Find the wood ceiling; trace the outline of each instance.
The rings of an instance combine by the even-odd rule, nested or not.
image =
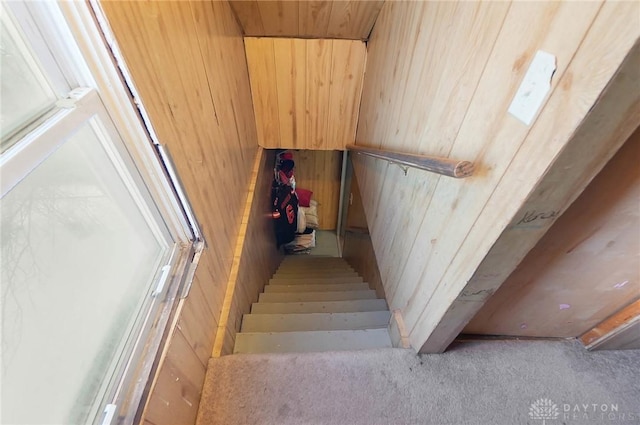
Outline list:
[[[243,29],[245,36],[291,37],[298,38],[336,38],[362,40],[367,40],[384,2],[380,1],[254,1],[230,0],[230,3]]]

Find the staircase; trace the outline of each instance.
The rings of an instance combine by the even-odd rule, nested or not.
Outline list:
[[[236,336],[234,353],[269,353],[337,351],[392,347],[388,329],[390,314],[384,299],[378,299],[375,293],[351,267],[342,258],[332,257],[290,256],[285,258],[257,301],[252,306],[251,313],[244,315],[241,330]]]

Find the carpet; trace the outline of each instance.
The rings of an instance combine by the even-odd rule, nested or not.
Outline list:
[[[472,341],[456,343],[442,355],[417,355],[411,350],[395,349],[301,354],[235,355],[210,360],[196,425],[233,424],[323,425],[426,424],[517,425],[640,424],[640,350],[587,352],[576,340],[545,341],[525,340]]]

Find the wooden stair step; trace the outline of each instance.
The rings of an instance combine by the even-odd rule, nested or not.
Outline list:
[[[257,333],[237,333],[235,342],[234,353],[271,353],[294,352],[314,352],[384,348],[388,348],[392,346],[388,331],[385,329],[347,330],[327,331],[287,332]]]
[[[337,301],[333,301],[291,302],[269,303],[264,302],[252,304],[251,314],[281,314],[304,313],[340,313],[387,310],[386,300],[382,299],[359,299],[361,300]]]
[[[271,279],[307,279],[312,278],[316,279],[323,278],[335,278],[352,277],[356,278],[361,276],[354,272],[343,272],[345,273],[337,272],[328,272],[326,273],[313,273],[287,274],[277,273],[273,275]]]
[[[311,267],[289,268],[283,267],[277,269],[276,273],[291,274],[300,274],[304,273],[308,274],[313,273],[324,273],[328,272],[341,273],[357,273],[354,269],[350,267],[343,266],[337,267],[329,266],[327,267]]]
[[[327,284],[350,283],[363,283],[363,278],[359,276],[340,276],[338,277],[334,277],[318,278],[314,277],[302,278],[283,278],[279,277],[270,279],[269,282],[270,285],[284,285],[307,284]]]
[[[337,269],[348,268],[352,268],[350,264],[343,261],[338,263],[333,262],[329,263],[280,263],[279,269],[284,270],[294,270],[317,269],[335,268]]]
[[[370,289],[367,283],[344,283],[340,284],[328,283],[323,284],[303,284],[281,285],[266,285],[264,289],[264,293],[287,292],[313,292],[336,291],[351,291],[366,290]]]
[[[305,270],[323,270],[327,269],[344,270],[353,270],[353,267],[346,263],[340,263],[332,264],[282,264],[277,268],[280,270],[300,271]]]
[[[343,257],[325,256],[308,256],[298,255],[296,256],[285,256],[281,262],[311,262],[332,261],[346,261]]]
[[[375,291],[368,289],[367,290],[351,291],[310,292],[285,292],[263,293],[259,294],[259,302],[269,302],[273,303],[282,302],[301,302],[324,301],[340,301],[349,300],[370,299],[374,299],[377,297]]]
[[[390,318],[390,311],[385,311],[358,312],[346,313],[321,313],[299,314],[245,314],[243,318],[241,332],[281,332],[304,331],[335,330],[350,330],[384,328],[388,326]]]

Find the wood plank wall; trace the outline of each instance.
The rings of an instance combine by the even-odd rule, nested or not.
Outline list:
[[[330,38],[364,40],[368,37],[384,1],[291,1],[245,1],[231,0],[231,5],[238,18],[246,36],[271,36],[305,38]]]
[[[275,242],[274,224],[271,215],[271,187],[275,157],[275,151],[270,151],[260,148],[255,162],[240,229],[237,240],[233,263],[213,351],[213,357],[232,354],[236,335],[240,330],[243,314],[249,313],[252,303],[256,302],[265,285],[275,272],[283,257],[282,251],[276,249]]]
[[[400,168],[377,160],[356,156],[354,162],[373,243],[390,307],[401,310],[413,347],[419,350],[436,331],[452,302],[462,292],[475,270],[588,112],[638,38],[638,3],[512,3],[386,2],[383,7],[368,45],[367,67],[356,144],[475,161],[477,172],[472,179],[456,180],[411,169],[406,177]],[[551,52],[557,57],[557,69],[551,82],[551,92],[532,126],[527,126],[506,112],[536,50]],[[446,348],[448,333],[455,332],[458,322],[442,338]]]
[[[185,301],[145,414],[145,424],[150,425],[194,424],[207,362],[210,356],[223,302],[253,163],[258,148],[242,34],[228,2],[208,1],[187,1],[173,2],[103,1],[102,6],[160,141],[168,146],[181,179],[209,244],[201,259],[190,295]]]
[[[246,53],[249,69],[259,145],[266,148],[280,148],[322,150],[344,150],[345,145],[355,140],[366,54],[365,44],[359,41],[322,39],[316,40],[266,38],[245,38]]]
[[[352,175],[350,185],[350,203],[348,207],[344,237],[343,250],[343,258],[363,277],[364,281],[368,283],[370,288],[375,290],[378,298],[385,298],[384,288],[370,235],[369,234],[358,183],[356,177]]]
[[[299,150],[293,152],[295,163],[295,177],[297,187],[313,191],[313,199],[319,203],[317,208],[319,225],[321,230],[335,230],[337,226],[337,221],[339,206],[339,199],[341,179],[342,157],[342,151],[321,151]]]
[[[578,337],[640,296],[640,209],[640,169],[637,162],[640,157],[640,127],[567,211],[559,218],[498,290],[465,328],[464,333],[545,337]]]

